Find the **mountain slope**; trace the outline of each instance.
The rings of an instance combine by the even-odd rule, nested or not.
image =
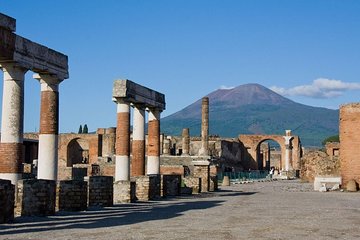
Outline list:
[[[210,106],[209,115],[210,134],[217,135],[224,137],[236,137],[240,134],[284,134],[285,129],[292,129],[294,135],[299,135],[304,146],[320,146],[323,139],[327,137],[338,133],[338,110],[333,110],[322,108],[308,106],[294,102],[258,84],[245,84],[232,89],[220,89],[208,94]],[[196,136],[200,135],[201,120],[201,98],[199,100],[178,112],[166,117],[161,120],[161,131],[170,135],[180,135],[183,128],[188,127],[192,136]]]

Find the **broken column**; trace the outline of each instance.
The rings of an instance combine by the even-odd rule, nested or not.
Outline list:
[[[22,169],[23,153],[22,149],[23,137],[23,127],[24,105],[24,75],[27,70],[15,64],[1,64],[1,67],[4,73],[3,95],[2,110],[1,135],[0,156],[0,178],[11,180],[12,184],[16,184],[19,179],[21,179],[22,173]]]
[[[203,99],[202,97],[202,114],[201,133],[201,147],[199,151],[199,155],[202,156],[208,156],[209,154],[208,150],[209,142],[208,144],[209,134],[209,99],[208,97],[204,97]]]
[[[116,153],[115,176],[115,181],[126,180],[126,181],[130,180],[130,108],[130,104],[120,99],[117,102],[117,117],[116,140]]]
[[[187,156],[189,155],[190,151],[190,143],[189,128],[184,128],[182,132],[182,155]]]
[[[360,154],[359,150],[360,142],[360,103],[353,103],[340,106],[340,122],[339,126],[340,148],[340,163],[341,167],[342,187],[347,186],[348,182],[355,180],[357,184],[360,184]]]
[[[149,112],[148,132],[147,165],[147,174],[160,174],[160,111],[157,109],[150,109]]]
[[[132,150],[131,171],[131,176],[141,176],[145,175],[145,131],[144,133],[145,127],[145,109],[140,105],[135,105],[134,108],[134,114],[133,119],[134,117],[133,130]]]
[[[291,130],[286,130],[286,133],[284,137],[285,141],[285,171],[288,171],[292,169],[291,165],[291,161],[292,151],[291,141],[293,138],[293,136],[291,136]]]
[[[34,78],[40,81],[41,87],[41,100],[40,123],[39,141],[38,166],[38,179],[57,180],[58,156],[58,128],[59,106],[59,98],[58,89],[60,81],[56,76],[45,74],[35,74]]]

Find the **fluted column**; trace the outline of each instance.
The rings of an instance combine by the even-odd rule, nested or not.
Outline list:
[[[291,130],[286,130],[286,136],[284,136],[285,142],[285,171],[288,171],[292,169],[290,162],[291,163],[292,150],[291,141],[293,137],[292,135],[291,137]]]
[[[134,105],[133,128],[132,154],[131,165],[131,176],[141,176],[145,175],[145,119],[145,112],[144,108],[140,105]]]
[[[124,180],[130,180],[130,107],[129,103],[121,100],[117,100],[117,117],[116,140],[116,154],[115,181]]]
[[[0,178],[11,180],[12,184],[16,184],[17,180],[21,179],[22,172],[23,152],[22,148],[23,138],[23,127],[24,105],[24,77],[27,70],[23,68],[19,67],[14,64],[0,64],[4,74],[3,94],[2,109],[1,136],[0,151]]]
[[[57,180],[58,160],[58,142],[59,120],[59,94],[58,92],[59,84],[62,80],[58,79],[56,76],[45,74],[34,74],[33,77],[39,81],[41,85],[41,98],[40,121],[39,143],[38,158],[38,179]]]
[[[209,154],[208,148],[209,144],[208,142],[209,138],[209,99],[208,97],[204,97],[202,100],[202,115],[201,134],[201,147],[199,151],[199,155],[202,156],[208,156]]]
[[[150,109],[149,113],[148,132],[148,138],[147,159],[147,174],[160,174],[160,111],[156,109]]]

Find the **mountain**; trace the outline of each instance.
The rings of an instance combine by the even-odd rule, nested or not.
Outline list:
[[[211,135],[218,135],[222,137],[236,137],[240,134],[284,134],[286,129],[291,129],[294,135],[300,136],[303,146],[321,146],[322,140],[329,136],[338,134],[339,118],[339,111],[323,108],[309,106],[297,103],[286,98],[259,84],[246,84],[230,89],[219,89],[207,95],[209,98],[209,131]],[[161,131],[166,134],[171,135],[181,135],[182,128],[190,128],[190,132],[191,136],[199,136],[201,125],[201,98],[198,101],[173,114],[166,117],[161,120]]]

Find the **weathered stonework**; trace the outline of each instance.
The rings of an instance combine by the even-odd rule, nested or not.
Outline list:
[[[11,182],[10,180],[4,180],[0,179],[0,224],[3,223],[12,222],[14,218],[15,196],[15,187]]]
[[[186,187],[192,188],[192,192],[193,194],[197,194],[201,192],[201,188],[202,184],[201,185],[202,179],[198,177],[186,177],[184,178],[183,179],[184,183]]]
[[[209,180],[210,173],[209,162],[207,161],[195,161],[193,162],[194,166],[194,170],[193,175],[195,177],[201,178],[201,192],[208,192],[210,188],[209,189],[210,183],[210,178]]]
[[[135,202],[136,200],[136,183],[131,181],[116,181],[118,182],[114,182],[114,204],[122,203],[126,203]]]
[[[176,196],[180,195],[181,185],[181,175],[163,175],[161,176],[162,180],[161,182],[162,184],[161,190],[162,194],[160,194],[164,197],[171,196]]]
[[[131,180],[136,182],[136,199],[139,201],[147,201],[156,199],[160,198],[160,175],[155,175],[153,176],[142,176],[132,177]]]
[[[90,176],[88,179],[89,183],[88,184],[89,188],[88,205],[91,206],[97,206],[108,207],[113,205],[113,177],[109,176]]]
[[[209,191],[217,191],[218,189],[218,178],[215,174],[215,176],[210,176],[210,180]]]
[[[87,209],[88,186],[88,183],[84,181],[70,180],[66,181],[60,181],[58,182],[57,191],[57,209],[60,211],[83,211]]]
[[[360,153],[359,149],[360,143],[360,103],[353,103],[340,106],[340,125],[339,129],[340,145],[340,153],[341,175],[343,181],[342,186],[346,186],[347,182],[353,179],[359,184],[360,182]]]
[[[17,215],[26,216],[46,216],[55,214],[56,196],[56,182],[52,180],[43,180],[31,179],[29,180],[19,180],[17,187],[17,196],[16,211]]]

